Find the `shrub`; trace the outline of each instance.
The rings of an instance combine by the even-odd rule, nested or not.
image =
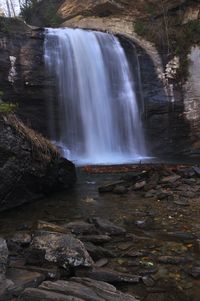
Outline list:
[[[135,33],[141,36],[145,36],[145,35],[147,31],[146,25],[141,21],[135,21],[133,25]]]
[[[12,112],[16,109],[18,105],[16,104],[10,103],[0,102],[0,113],[8,114]]]
[[[20,14],[23,19],[28,23],[29,23],[31,19],[32,11],[37,3],[38,3],[38,0],[25,0],[23,4],[21,4],[20,8],[21,12]]]

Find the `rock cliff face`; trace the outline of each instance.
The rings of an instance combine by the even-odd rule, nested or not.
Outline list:
[[[68,189],[73,185],[76,179],[75,168],[73,164],[67,160],[60,157],[59,153],[53,145],[40,135],[28,128],[13,115],[2,116],[0,113],[0,211],[1,211],[15,207],[43,196],[48,193],[62,189]]]
[[[35,30],[21,21],[13,19],[0,18],[0,89],[3,93],[3,98],[7,101],[19,103],[19,115],[24,121],[31,122],[32,127],[41,132],[46,133],[46,130],[44,120],[46,117],[46,104],[44,100],[45,98],[46,86],[43,56],[43,47],[44,41],[43,34],[43,30]]]

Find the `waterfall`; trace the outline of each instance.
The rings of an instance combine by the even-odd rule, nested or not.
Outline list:
[[[45,61],[48,74],[55,82],[55,87],[54,92],[56,97],[52,98],[51,104],[48,104],[51,124],[51,137],[61,148],[66,157],[78,164],[104,164],[125,163],[134,161],[138,161],[146,155],[141,121],[136,96],[133,77],[131,74],[126,56],[124,51],[116,37],[110,34],[100,32],[80,30],[82,29],[58,28],[60,29],[46,29],[45,40]]]

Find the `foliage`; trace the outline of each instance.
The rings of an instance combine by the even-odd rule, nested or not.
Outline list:
[[[150,4],[145,4],[144,9],[145,7],[145,11],[149,14],[153,16],[155,13],[155,6],[154,5],[149,3]]]
[[[25,0],[23,4],[22,4],[20,8],[21,12],[20,14],[23,19],[28,23],[29,23],[31,19],[32,11],[33,10],[35,6],[38,2],[37,0]]]
[[[62,21],[62,19],[58,14],[56,11],[54,6],[52,5],[50,5],[46,11],[46,14],[44,16],[44,22],[46,26],[51,26],[55,27],[60,25]]]
[[[17,104],[10,103],[0,102],[0,113],[2,113],[7,114],[12,112],[17,108]]]
[[[5,17],[0,17],[0,31],[1,31],[8,34],[10,32],[10,28],[9,19]]]
[[[141,36],[145,36],[145,35],[147,31],[146,24],[144,22],[140,21],[137,21],[133,24],[134,30],[137,34]]]
[[[200,34],[200,19],[196,19],[198,20],[194,20],[188,23],[188,29],[187,27],[188,33],[189,34],[194,34],[192,33]]]
[[[171,17],[166,14],[165,17],[152,20],[145,19],[142,21],[133,22],[134,30],[137,34],[154,43],[157,47],[161,53],[165,53],[167,48],[168,53],[167,54],[169,58],[173,58],[177,54],[180,58],[180,67],[178,71],[176,76],[177,82],[181,82],[186,80],[188,75],[188,54],[192,45],[200,43],[200,19],[191,21],[186,24],[182,24],[182,20],[177,17]]]
[[[41,16],[44,26],[51,26],[55,27],[61,24],[62,18],[58,15],[57,10],[57,6],[51,1],[48,2],[48,6],[44,8],[42,5],[44,4],[39,2],[41,1],[35,0],[26,0],[21,6],[21,16],[27,23],[31,23],[32,15],[37,15],[38,13],[42,15]],[[42,14],[41,12],[42,10]]]

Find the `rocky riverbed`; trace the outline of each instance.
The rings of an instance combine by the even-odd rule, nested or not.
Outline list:
[[[64,193],[47,199],[42,202],[36,202],[8,212],[1,213],[0,219],[1,233],[1,300],[120,300],[136,300],[199,301],[200,267],[199,255],[200,248],[199,202],[200,196],[200,171],[198,167],[169,165],[165,166],[140,165],[138,166],[102,168],[87,167],[78,171],[78,184],[70,194]]]

